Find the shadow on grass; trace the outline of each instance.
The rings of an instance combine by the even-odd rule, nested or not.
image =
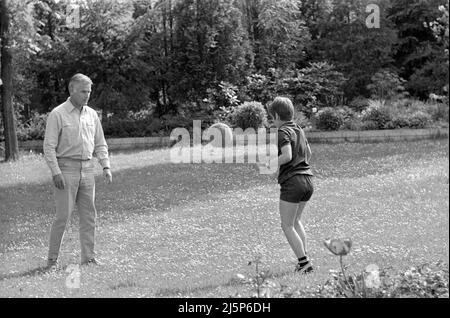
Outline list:
[[[181,287],[173,288],[159,288],[155,294],[156,297],[161,297],[161,298],[180,295],[185,295],[199,293],[204,294],[212,291],[220,287],[242,287],[247,286],[251,288],[248,283],[241,280],[237,278],[231,277],[228,282],[222,283],[211,284],[200,286],[179,288]],[[272,272],[268,275],[267,279],[278,279],[288,275],[292,275],[292,270],[284,270],[276,272]],[[251,278],[256,278],[256,273],[255,275],[248,277]]]
[[[6,280],[14,278],[28,277],[41,275],[52,271],[45,266],[41,266],[33,269],[16,273],[2,274],[0,274],[0,281]]]
[[[260,175],[255,165],[243,164],[158,164],[143,167],[121,170],[113,174],[113,183],[108,185],[103,182],[102,176],[96,176],[96,205],[99,217],[104,222],[115,222],[124,217],[128,218],[135,214],[159,213],[196,200],[209,200],[217,195],[222,195],[228,191],[248,188],[259,184],[276,183],[275,179],[271,180],[267,175]],[[0,251],[4,250],[9,244],[26,240],[31,242],[33,238],[46,239],[47,229],[43,230],[42,225],[49,227],[55,215],[53,188],[51,183],[43,184],[19,184],[13,187],[0,187]],[[33,229],[12,234],[12,229],[23,228],[24,224],[40,224],[40,227],[29,227]]]

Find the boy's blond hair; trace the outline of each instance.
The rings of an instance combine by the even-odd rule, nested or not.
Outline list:
[[[281,120],[286,121],[290,121],[293,119],[294,115],[294,109],[292,101],[289,98],[285,97],[276,97],[273,102],[269,105],[268,110],[269,114],[273,117],[275,117],[275,114],[278,114]]]

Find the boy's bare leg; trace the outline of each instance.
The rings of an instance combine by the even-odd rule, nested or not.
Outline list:
[[[286,237],[289,243],[297,258],[303,258],[305,255],[304,246],[301,238],[297,232],[294,226],[296,219],[298,207],[298,203],[291,203],[286,201],[280,200],[279,205],[279,209],[281,220],[281,226]]]
[[[294,227],[297,233],[300,237],[302,241],[305,254],[307,253],[307,240],[306,233],[302,224],[301,219],[302,214],[307,202],[303,201],[298,204],[294,225]]]

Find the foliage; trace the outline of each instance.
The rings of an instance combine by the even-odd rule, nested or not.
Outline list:
[[[156,118],[155,119],[149,118],[138,119],[124,118],[115,118],[106,120],[103,124],[103,128],[105,137],[110,138],[118,138],[141,137],[146,137],[156,135],[163,127],[160,119]]]
[[[448,269],[448,265],[439,261],[432,264],[422,264],[418,266],[413,266],[403,271],[398,270],[396,271],[391,268],[386,268],[379,271],[378,276],[379,285],[374,288],[367,288],[367,283],[371,280],[367,280],[368,274],[363,272],[359,274],[351,274],[348,279],[349,285],[344,284],[343,273],[331,273],[332,278],[320,286],[317,293],[317,297],[340,297],[373,298],[448,298],[449,294],[448,289],[448,282],[449,276]]]
[[[425,100],[431,94],[448,95],[448,66],[448,40],[448,0],[422,0],[378,0],[374,2],[380,7],[380,28],[369,29],[366,24],[366,1],[358,0],[329,1],[325,0],[292,1],[264,0],[186,0],[80,1],[80,27],[72,28],[65,23],[69,1],[43,0],[8,1],[12,13],[11,30],[14,73],[14,105],[20,105],[19,129],[36,112],[45,114],[67,98],[67,81],[74,73],[81,72],[90,76],[94,82],[90,103],[96,108],[123,118],[129,113],[147,112],[147,105],[152,104],[152,115],[169,127],[182,122],[182,117],[230,122],[233,112],[241,102],[257,101],[265,105],[279,95],[290,97],[296,108],[309,120],[314,120],[311,110],[346,105],[359,113],[369,107],[366,98],[393,99],[407,90],[410,95]],[[357,117],[344,119],[344,127],[377,127],[374,120],[363,121]],[[445,106],[439,106],[431,116],[443,121],[447,117]],[[403,115],[396,119],[398,126],[407,125]]]
[[[378,1],[381,15],[380,20],[382,27],[369,29],[366,25],[366,2],[357,0],[345,0],[341,1],[314,1],[316,13],[309,13],[312,17],[309,25],[316,38],[311,44],[308,50],[311,61],[326,61],[334,65],[337,71],[341,72],[348,80],[344,83],[343,88],[346,100],[350,100],[360,95],[368,97],[367,86],[370,82],[370,77],[381,69],[389,67],[393,61],[392,57],[397,39],[395,28],[385,15],[387,3],[383,1]]]
[[[262,126],[266,125],[267,121],[267,115],[266,111],[261,103],[253,101],[254,102],[245,102],[241,105],[236,108],[232,115],[232,122],[234,127],[238,127],[244,130],[248,128],[252,128],[256,130]]]
[[[272,100],[277,96],[286,96],[291,98],[297,110],[304,112],[307,117],[311,117],[312,109],[314,108],[330,106],[336,106],[342,99],[342,92],[341,87],[346,80],[341,73],[336,71],[333,66],[325,62],[313,63],[302,69],[292,70],[270,69],[268,75],[255,74],[247,78],[248,83],[244,88],[245,98],[254,100],[258,100],[265,104]]]
[[[398,76],[398,75],[388,70],[382,70],[374,74],[371,78],[371,83],[367,87],[370,92],[373,99],[377,99],[386,100],[404,97],[405,93],[405,89],[404,85],[406,81]]]
[[[350,108],[357,112],[361,112],[366,109],[369,105],[369,99],[366,98],[362,96],[357,96],[359,97],[355,97],[348,105]]]
[[[274,297],[277,293],[279,294],[283,292],[282,289],[278,290],[278,285],[275,280],[271,279],[271,272],[269,269],[261,270],[262,262],[262,254],[257,254],[254,259],[248,263],[248,266],[255,265],[255,272],[253,277],[247,277],[241,274],[237,274],[238,281],[250,287],[250,298],[270,298]],[[242,297],[241,293],[237,293],[234,297]]]
[[[43,140],[45,135],[45,130],[48,114],[40,114],[35,111],[25,123],[20,123],[18,126],[17,135],[19,140],[23,141],[28,140]]]
[[[294,112],[294,116],[293,121],[298,124],[301,128],[306,129],[310,129],[314,126],[313,125],[312,121],[308,119],[306,115],[301,111],[295,110]]]
[[[320,110],[319,111],[316,116],[316,127],[320,130],[337,130],[341,127],[344,122],[344,117],[341,112],[335,109],[330,107],[327,107]]]
[[[400,128],[417,128],[417,129],[429,127],[432,121],[431,115],[427,113],[421,111],[417,111],[417,112],[409,114],[400,114],[396,116],[394,115],[390,122],[387,124],[387,128],[391,129]]]
[[[433,265],[428,264],[424,264],[417,268],[412,267],[403,273],[392,274],[388,268],[381,271],[377,265],[373,264],[368,265],[360,274],[346,274],[346,268],[349,266],[343,266],[343,257],[349,254],[351,249],[352,243],[350,239],[334,239],[324,241],[325,246],[335,255],[339,256],[341,272],[337,274],[332,274],[332,279],[319,287],[319,294],[331,297],[364,298],[414,297],[429,298],[448,297],[448,265],[440,261]]]
[[[297,2],[286,0],[257,0],[246,3],[252,3],[247,9],[249,13],[247,17],[249,28],[249,34],[254,52],[254,66],[257,71],[263,73],[272,68],[288,69],[303,61],[305,57],[304,50],[310,39],[309,31],[304,22],[301,16]]]
[[[442,0],[423,1],[417,0],[412,1],[406,0],[397,0],[392,2],[392,6],[388,8],[388,17],[398,31],[398,40],[396,46],[396,51],[393,55],[395,61],[395,65],[400,71],[399,75],[408,81],[406,86],[411,95],[425,98],[429,92],[442,93],[446,85],[448,85],[448,68],[442,68],[442,64],[449,60],[445,53],[444,44],[438,40],[429,24],[439,19],[442,13],[439,10],[439,6],[447,2]]]
[[[384,101],[376,100],[371,100],[367,109],[362,112],[362,121],[367,123],[372,129],[386,129],[388,124],[392,118],[391,112],[389,110],[385,105]]]

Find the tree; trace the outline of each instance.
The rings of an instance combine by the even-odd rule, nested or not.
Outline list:
[[[381,69],[391,67],[394,61],[392,57],[394,44],[396,43],[396,32],[383,14],[380,18],[380,28],[367,28],[366,21],[365,3],[361,0],[336,0],[331,3],[331,7],[322,8],[324,15],[313,25],[315,38],[308,50],[309,55],[314,62],[326,61],[332,64],[348,79],[343,88],[347,100],[352,99],[360,95],[367,96],[371,95],[366,86],[371,82],[371,76]],[[384,8],[387,4],[383,1],[379,1],[380,12],[385,12]]]
[[[303,64],[306,56],[305,51],[305,47],[309,44],[310,38],[309,32],[302,17],[298,6],[295,1],[287,0],[242,0],[240,3],[241,10],[244,14],[244,19],[253,52],[253,65],[250,65],[259,73],[265,73],[271,68],[278,68],[283,69],[294,68]]]
[[[446,59],[442,45],[435,36],[432,29],[428,26],[442,16],[438,6],[448,3],[446,0],[434,0],[426,1],[416,0],[412,1],[408,0],[394,0],[391,7],[388,11],[388,17],[394,24],[398,32],[398,42],[396,45],[396,52],[394,56],[396,65],[400,71],[399,75],[408,81],[407,88],[411,94],[419,97],[426,98],[430,92],[437,93],[442,93],[443,88],[448,81],[448,69],[441,68]]]
[[[1,79],[2,83],[1,88],[2,115],[4,128],[5,142],[5,160],[7,161],[19,159],[19,154],[13,105],[12,101],[13,89],[12,85],[13,79],[13,68],[12,70],[13,58],[11,48],[11,37],[10,24],[11,26],[10,12],[7,0],[0,0],[0,27],[1,53]]]

